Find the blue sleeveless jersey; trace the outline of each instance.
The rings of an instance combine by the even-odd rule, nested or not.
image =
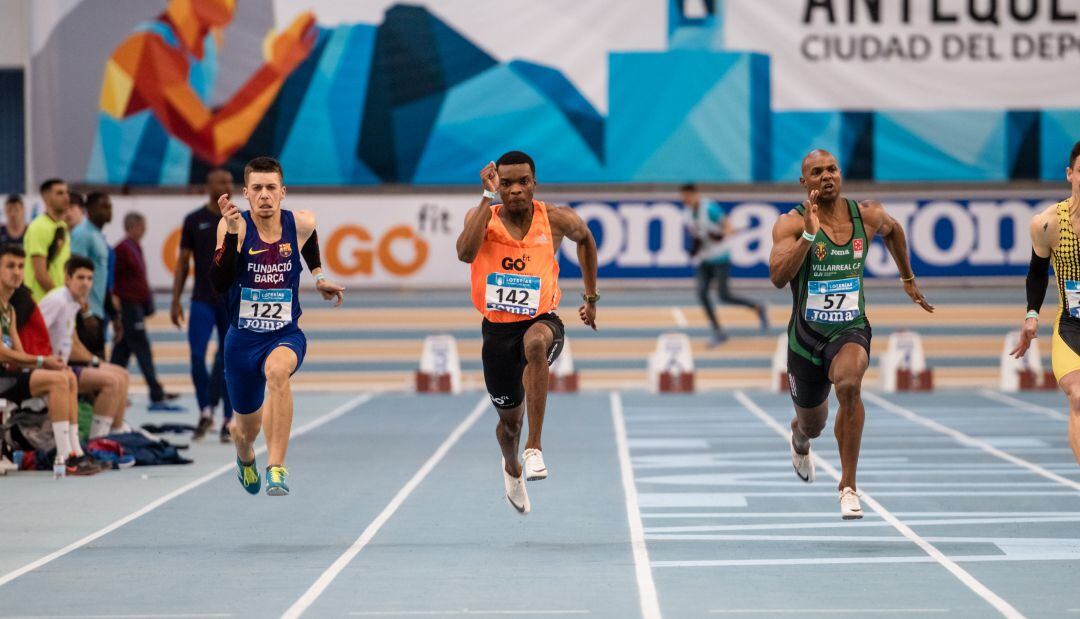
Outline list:
[[[232,327],[251,333],[284,333],[298,330],[297,321],[301,314],[299,299],[299,286],[302,267],[294,214],[284,208],[281,212],[282,234],[280,240],[268,244],[261,239],[248,210],[242,213],[246,228],[245,239],[240,251],[235,282],[229,292],[229,308]]]

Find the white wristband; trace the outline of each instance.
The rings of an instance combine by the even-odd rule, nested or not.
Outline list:
[[[807,241],[812,243],[816,239],[816,235],[812,235],[806,231],[804,230],[802,234],[802,238]]]
[[[41,355],[37,355],[36,358],[36,368],[42,368],[44,364],[44,357]]]
[[[315,281],[318,282],[322,281],[326,279],[326,277],[324,273],[320,272],[320,273],[314,276]]]
[[[1039,312],[1038,312],[1034,310],[1029,310],[1026,314],[1026,318],[1035,318],[1037,321],[1039,317]]]
[[[493,200],[497,198],[498,194],[495,192],[488,190],[485,189],[482,194],[484,198],[487,198]]]

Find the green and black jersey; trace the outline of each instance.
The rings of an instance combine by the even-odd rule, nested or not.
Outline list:
[[[847,199],[853,225],[851,238],[841,245],[830,239],[823,229],[819,229],[800,270],[790,284],[793,298],[793,309],[788,331],[790,350],[817,365],[822,365],[821,354],[827,344],[846,332],[867,327],[862,289],[865,257],[868,247],[868,240],[856,201]],[[805,206],[800,205],[795,208],[800,215],[804,214]]]

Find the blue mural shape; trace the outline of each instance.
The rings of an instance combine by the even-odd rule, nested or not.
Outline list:
[[[350,24],[321,29],[313,52],[288,79],[249,141],[227,164],[237,173],[250,157],[270,153],[280,157],[293,185],[472,184],[483,164],[508,150],[525,150],[536,159],[540,181],[566,183],[790,182],[798,179],[800,159],[812,148],[825,148],[837,154],[849,179],[888,181],[961,181],[1060,180],[1067,152],[1080,133],[1080,110],[836,110],[775,112],[771,108],[771,60],[764,54],[723,49],[723,0],[707,0],[705,16],[687,17],[683,0],[669,0],[668,50],[612,52],[609,56],[609,114],[604,118],[560,70],[527,59],[497,60],[477,41],[457,31],[422,6],[396,5],[388,9],[381,24]],[[208,165],[186,156],[175,157],[145,174],[131,173],[130,183],[177,184],[202,179]],[[144,147],[162,150],[173,140],[159,131],[142,131],[140,139],[156,141]],[[119,128],[115,137],[103,136],[96,150],[125,141]],[[107,176],[102,166],[91,166],[90,176]]]

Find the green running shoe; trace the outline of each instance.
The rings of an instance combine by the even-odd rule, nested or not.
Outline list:
[[[285,496],[289,494],[289,488],[285,482],[285,478],[288,474],[287,468],[283,466],[268,466],[266,469],[266,477],[267,481],[266,488],[266,494],[269,496]]]
[[[236,461],[237,471],[237,476],[244,489],[250,494],[254,495],[258,494],[261,488],[261,480],[254,458],[251,463],[243,463],[238,457]]]

